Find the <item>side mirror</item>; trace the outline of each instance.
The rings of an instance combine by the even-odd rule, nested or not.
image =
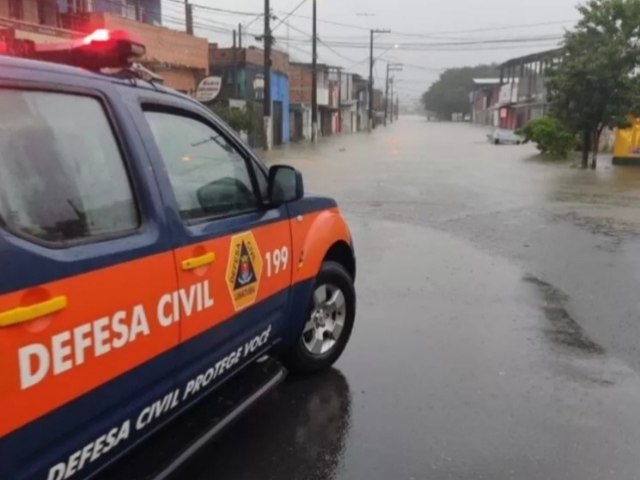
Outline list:
[[[272,205],[278,205],[298,200],[302,198],[304,194],[304,190],[303,181],[301,173],[292,167],[283,165],[276,165],[269,168],[268,189],[269,199]]]

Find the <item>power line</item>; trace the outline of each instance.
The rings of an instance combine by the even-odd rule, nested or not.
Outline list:
[[[445,47],[468,46],[499,44],[507,44],[524,43],[548,41],[558,41],[562,39],[562,36],[554,35],[543,35],[545,36],[518,37],[502,38],[449,42],[416,42],[399,44],[394,42],[388,43],[378,43],[379,47],[388,49],[395,48],[401,48],[402,50],[413,49],[419,49],[425,47]],[[327,41],[327,43],[334,47],[357,48],[369,48],[368,42]],[[292,38],[287,40],[290,42],[305,42],[309,40],[303,38]],[[305,33],[298,29],[295,29],[300,32]]]
[[[321,39],[318,36],[318,42],[328,49],[340,58],[349,62],[355,62],[353,59],[346,56],[342,54],[326,43]]]
[[[302,7],[307,0],[302,0],[296,7],[288,13],[286,15],[284,18],[280,19],[279,23],[274,27],[273,26],[272,32],[285,22],[288,18],[292,16],[298,9]],[[286,24],[290,26],[288,23]]]
[[[484,27],[471,29],[467,29],[443,31],[437,31],[428,33],[419,33],[393,32],[394,35],[409,36],[429,36],[443,34],[471,33],[488,31],[503,30],[516,30],[524,28],[531,28],[543,26],[563,24],[571,22],[575,22],[575,20],[560,20],[556,21],[542,22],[536,23],[503,25],[491,27]],[[352,24],[322,19],[317,19],[318,22],[334,25],[352,29],[360,30],[368,32],[370,29],[361,25]],[[296,14],[291,16],[295,18],[301,18],[310,19],[311,17],[304,15]]]
[[[249,29],[247,28],[265,15],[262,13],[259,14],[254,17],[256,18],[254,18],[242,26],[247,29]]]
[[[561,20],[559,21],[534,23],[514,25],[507,25],[492,27],[485,27],[473,29],[444,31],[440,31],[432,32],[432,34],[447,34],[470,33],[474,33],[492,31],[517,30],[525,28],[532,28],[541,26],[556,25],[577,21],[575,20]],[[417,34],[399,34],[400,35],[405,35],[412,36]]]
[[[190,3],[195,7],[202,9],[216,12],[224,14],[236,15],[253,16],[258,15],[258,12],[252,12],[232,10],[213,7],[205,5],[200,4]],[[168,1],[184,5],[184,2],[181,0],[166,0]]]
[[[349,62],[354,62],[354,60],[350,58],[345,56],[341,53],[336,50],[325,42],[319,37],[318,37],[317,41],[331,51],[336,55],[341,58]],[[295,31],[307,35],[307,33],[300,29],[294,26],[287,22],[284,22],[286,25]],[[309,42],[312,41],[311,37],[309,36]]]

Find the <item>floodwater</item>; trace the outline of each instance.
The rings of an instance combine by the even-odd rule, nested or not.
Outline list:
[[[464,124],[429,123],[419,117],[406,117],[384,129],[269,152],[267,162],[292,164],[304,173],[307,190],[336,196],[352,228],[358,259],[358,312],[352,340],[333,370],[312,378],[290,378],[246,416],[211,443],[176,478],[199,480],[217,478],[242,479],[636,479],[640,470],[640,219],[640,169],[612,167],[606,157],[596,172],[573,169],[569,163],[542,162],[532,146],[496,146],[486,143],[484,130]]]

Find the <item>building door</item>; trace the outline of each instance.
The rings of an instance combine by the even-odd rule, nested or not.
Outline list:
[[[273,101],[273,121],[272,125],[273,131],[273,145],[281,145],[283,142],[283,107],[282,102],[278,101]]]
[[[300,110],[293,113],[293,123],[292,121],[293,129],[293,133],[292,140],[297,141],[302,140],[304,136],[303,131],[303,114]]]

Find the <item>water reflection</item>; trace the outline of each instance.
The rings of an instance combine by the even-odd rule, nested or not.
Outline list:
[[[332,369],[324,373],[307,378],[290,378],[252,411],[229,429],[202,451],[176,478],[193,480],[206,479],[251,479],[326,480],[334,478],[343,458],[346,441],[350,428],[351,404],[351,394],[345,377],[338,370]]]

